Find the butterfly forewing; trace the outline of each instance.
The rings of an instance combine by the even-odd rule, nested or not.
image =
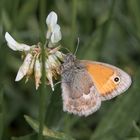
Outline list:
[[[87,70],[91,76],[94,82],[102,100],[107,100],[111,99],[116,96],[124,92],[130,87],[131,83],[131,78],[127,73],[120,69],[116,67],[109,64],[107,64],[99,62],[90,61],[86,60],[83,60],[82,63],[86,64]]]

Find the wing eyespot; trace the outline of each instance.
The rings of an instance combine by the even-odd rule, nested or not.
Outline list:
[[[113,81],[116,85],[117,84],[120,82],[120,77],[119,76],[115,76],[113,79]]]

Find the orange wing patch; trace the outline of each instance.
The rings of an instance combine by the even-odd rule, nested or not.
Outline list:
[[[90,63],[86,64],[87,65],[87,69],[91,76],[94,82],[99,93],[104,96],[105,95],[109,94],[114,90],[116,89],[117,85],[112,81],[111,77],[115,74],[113,69],[112,69],[108,67],[106,67],[100,64],[95,64],[97,63],[93,64]]]

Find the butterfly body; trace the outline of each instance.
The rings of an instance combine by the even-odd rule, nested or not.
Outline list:
[[[131,80],[130,76],[121,70],[113,66],[108,64],[91,61],[83,60],[78,60],[73,54],[69,54],[65,56],[64,63],[63,62],[61,69],[62,85],[61,83],[62,90],[63,106],[63,110],[80,116],[87,116],[91,114],[99,109],[101,105],[101,101],[110,99],[125,91],[130,85],[131,84]],[[125,80],[127,80],[127,84],[126,85]]]

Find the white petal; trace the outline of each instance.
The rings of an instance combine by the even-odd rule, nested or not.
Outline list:
[[[59,61],[55,55],[49,55],[48,58],[48,63],[51,69],[52,68],[56,68],[60,66],[60,62]]]
[[[47,16],[46,20],[46,24],[47,24],[49,28],[53,28],[53,25],[54,27],[57,22],[57,14],[56,13],[52,11],[53,12],[49,12],[51,13]]]
[[[41,62],[40,64],[39,59],[36,59],[35,64],[35,79],[36,89],[38,89],[39,85],[41,82],[41,75],[42,77],[41,68]]]
[[[30,46],[25,44],[20,44],[19,42],[19,45],[17,47],[17,51],[29,51],[30,50]]]
[[[9,47],[13,50],[16,51],[16,47],[18,44],[11,36],[7,31],[5,34],[5,38],[7,42]]]
[[[30,64],[33,57],[32,54],[28,53],[26,57],[25,58],[23,63],[19,69],[19,70],[16,77],[15,81],[18,81],[22,79],[27,73],[29,69]]]
[[[30,76],[33,72],[34,67],[36,58],[36,55],[34,55],[31,61],[28,72],[27,73],[28,76]]]
[[[13,39],[11,35],[7,32],[5,34],[5,38],[9,47],[10,48],[15,51],[29,51],[30,50],[30,46],[28,45],[19,43]]]
[[[60,29],[60,26],[57,24],[56,24],[52,33],[51,37],[51,41],[52,43],[56,43],[60,41],[62,37]]]
[[[41,72],[41,62],[40,64],[39,59],[36,59],[35,64],[35,69],[38,73],[38,71]]]
[[[50,67],[48,63],[48,61],[45,62],[46,76],[51,86],[52,90],[53,92],[54,90],[53,79],[53,75]]]
[[[48,70],[47,73],[47,77],[50,83],[52,90],[53,92],[54,90],[53,79],[52,78],[53,76],[51,70]]]
[[[48,30],[46,34],[46,38],[49,39],[52,33],[48,28]]]
[[[64,54],[62,52],[58,51],[56,51],[55,54],[62,62],[64,59]]]

